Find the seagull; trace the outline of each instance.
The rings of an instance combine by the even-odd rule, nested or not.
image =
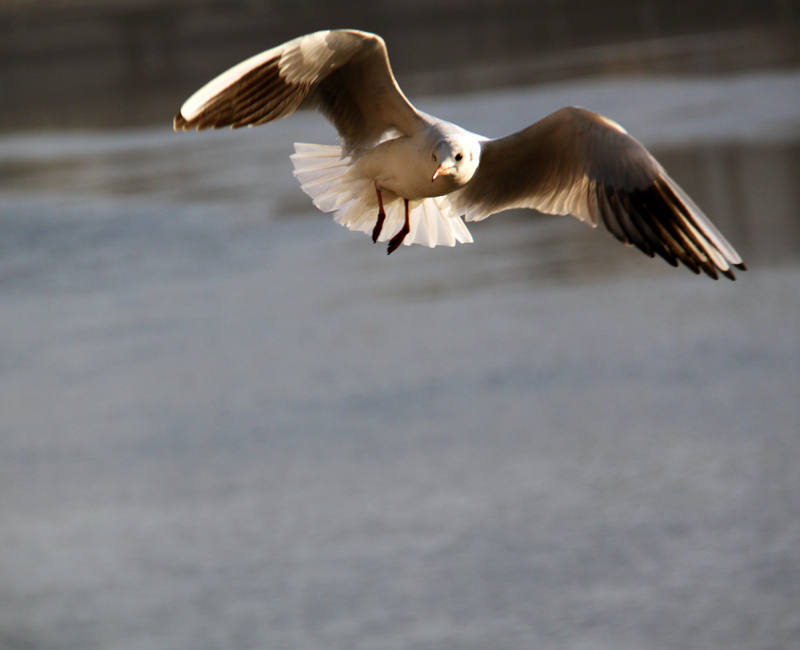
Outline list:
[[[639,142],[612,120],[580,107],[564,107],[519,132],[493,140],[417,110],[403,94],[392,73],[384,40],[378,35],[356,30],[327,30],[305,35],[251,57],[217,76],[187,99],[174,118],[174,130],[255,126],[283,118],[302,108],[316,109],[333,124],[340,136],[341,146],[296,143],[291,160],[302,189],[322,212],[334,213],[334,220],[352,230],[368,233],[374,242],[388,242],[387,253],[414,242],[432,247],[473,241],[465,222],[479,221],[495,213],[514,208],[530,208],[544,213],[573,216],[593,227],[602,226],[625,245],[635,246],[651,258],[658,255],[676,268],[680,263],[695,272],[735,280],[733,269],[747,270],[739,255],[706,216]]]

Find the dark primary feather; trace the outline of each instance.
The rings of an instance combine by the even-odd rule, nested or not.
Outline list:
[[[336,127],[348,151],[375,145],[389,128],[411,136],[426,123],[407,100],[397,86],[389,64],[384,41],[377,36],[349,30],[343,30],[302,37],[273,50],[274,55],[250,70],[208,99],[196,116],[186,117],[181,111],[174,117],[175,130],[254,126],[285,117],[302,107],[317,109]],[[280,66],[282,59],[290,59],[288,72]]]
[[[475,175],[453,202],[467,212],[467,220],[475,220],[509,208],[526,207],[552,213],[576,215],[594,225],[601,224],[616,238],[627,245],[634,245],[651,258],[658,255],[674,266],[682,263],[696,273],[703,271],[716,280],[720,273],[735,280],[731,265],[744,270],[741,260],[702,212],[692,204],[687,205],[682,192],[644,147],[615,124],[590,111],[569,107],[558,111],[520,132],[484,143],[481,154],[481,163]]]
[[[251,71],[207,102],[200,113],[188,121],[179,110],[174,119],[174,129],[179,130],[218,128],[229,126],[233,128],[249,125],[259,125],[289,115],[301,105],[310,90],[308,86],[281,83],[277,60],[272,60]]]

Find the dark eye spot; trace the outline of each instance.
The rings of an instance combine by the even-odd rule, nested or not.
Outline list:
[[[459,153],[455,156],[455,160],[457,161],[461,161],[463,159],[463,155],[460,153]]]

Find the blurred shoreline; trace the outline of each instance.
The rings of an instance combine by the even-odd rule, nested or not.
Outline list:
[[[75,128],[115,128],[168,122],[185,97],[207,80],[240,60],[306,32],[335,27],[352,27],[379,33],[386,39],[395,72],[407,95],[468,92],[493,87],[526,86],[547,81],[603,75],[709,75],[800,66],[800,13],[792,2],[761,3],[743,2],[720,11],[712,0],[693,2],[657,0],[626,0],[604,5],[602,13],[589,0],[571,0],[559,3],[510,0],[500,3],[467,0],[454,7],[446,3],[403,2],[402,8],[390,2],[349,3],[192,0],[103,2],[69,0],[20,3],[0,0],[0,96],[6,98],[0,117],[0,131]]]

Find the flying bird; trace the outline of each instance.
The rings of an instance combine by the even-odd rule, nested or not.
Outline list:
[[[739,255],[712,223],[643,146],[614,121],[580,107],[565,107],[512,135],[492,140],[420,111],[411,104],[396,83],[382,37],[357,30],[331,30],[302,36],[245,60],[206,84],[185,101],[173,120],[175,130],[255,126],[286,117],[302,107],[316,109],[334,125],[341,139],[341,146],[296,143],[292,161],[300,185],[321,211],[334,213],[334,220],[352,230],[366,232],[374,241],[387,242],[390,254],[402,244],[447,245],[473,241],[465,224],[511,208],[531,208],[546,213],[574,216],[593,227],[601,225],[624,244],[635,246],[651,258],[658,255],[675,267],[681,263],[698,274],[702,271],[716,280],[720,274],[734,280],[733,267],[746,270]]]

